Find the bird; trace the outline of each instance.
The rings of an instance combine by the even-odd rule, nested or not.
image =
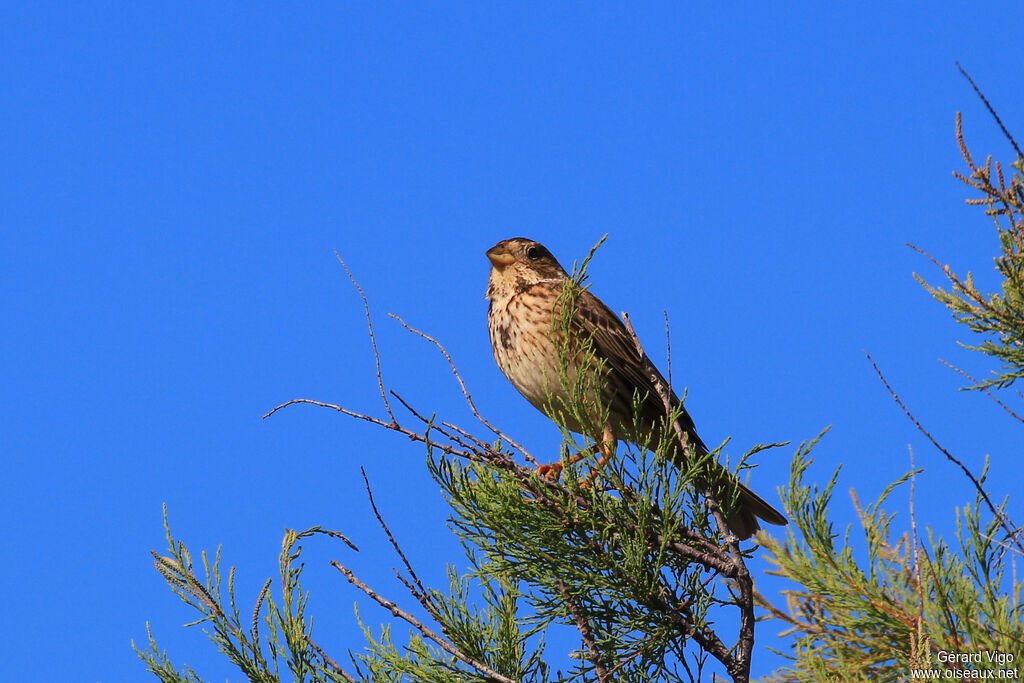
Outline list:
[[[494,357],[503,374],[526,400],[559,425],[575,433],[591,437],[602,454],[595,471],[614,454],[619,439],[653,451],[669,429],[664,402],[655,385],[655,379],[668,389],[668,383],[649,359],[639,351],[624,323],[607,305],[569,276],[549,250],[535,240],[519,237],[502,240],[485,252],[491,266],[486,296],[488,300],[488,329]],[[775,525],[788,525],[786,517],[742,483],[722,465],[711,461],[708,475],[715,484],[727,483],[737,491],[735,503],[723,511],[728,528],[740,541],[750,538],[760,527],[760,520]],[[669,457],[679,467],[685,467],[688,457],[702,458],[710,451],[698,434],[692,418],[669,387],[670,400],[687,443],[685,450],[671,430]]]

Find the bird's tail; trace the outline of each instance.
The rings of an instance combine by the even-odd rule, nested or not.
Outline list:
[[[738,494],[734,504],[725,516],[726,525],[741,541],[750,538],[760,527],[759,520],[775,525],[784,526],[788,524],[787,518],[770,504],[739,481],[724,467],[716,463],[711,463],[707,466],[711,472],[712,483],[722,490],[731,490],[731,486],[737,487]],[[678,424],[686,434],[688,450],[698,458],[705,456],[710,450],[697,433],[693,420],[684,409],[678,419]],[[687,455],[683,448],[677,444],[671,457],[680,468],[684,468],[687,461]]]
[[[770,504],[739,481],[721,465],[711,463],[712,477],[718,485],[729,481],[738,488],[738,495],[732,508],[726,515],[726,523],[730,530],[741,540],[749,539],[760,527],[759,520],[775,525],[784,526],[788,524],[787,518]],[[690,416],[684,412],[680,420],[680,424],[686,432],[689,446],[697,457],[702,457],[710,451],[697,434]],[[686,461],[682,449],[678,447],[672,457],[678,466],[683,467]]]
[[[739,539],[744,540],[750,537],[760,528],[759,519],[770,524],[783,526],[789,523],[787,518],[762,498],[741,483],[737,483],[739,494],[734,506],[726,516],[726,522],[729,528]]]

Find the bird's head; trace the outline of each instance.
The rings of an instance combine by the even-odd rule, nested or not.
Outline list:
[[[492,264],[487,297],[492,300],[511,296],[541,281],[560,280],[568,277],[566,272],[547,248],[534,240],[518,237],[501,241],[485,253]]]

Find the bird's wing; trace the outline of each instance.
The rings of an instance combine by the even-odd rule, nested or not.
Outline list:
[[[596,353],[606,361],[608,370],[618,376],[619,381],[615,385],[635,388],[642,395],[646,395],[642,410],[645,416],[655,420],[664,415],[664,407],[651,375],[655,375],[671,392],[667,382],[650,360],[641,356],[624,324],[612,310],[589,291],[583,289],[576,302],[577,311],[574,320],[593,340]],[[697,434],[693,420],[685,410],[678,421],[690,438],[703,452],[707,452],[707,447]],[[626,401],[626,405],[632,405],[633,395],[618,397]],[[673,406],[679,403],[674,391],[671,395]]]

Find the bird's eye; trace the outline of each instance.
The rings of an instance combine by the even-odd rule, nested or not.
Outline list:
[[[529,259],[534,260],[540,259],[544,252],[544,248],[536,245],[530,247],[526,250],[526,254]]]

